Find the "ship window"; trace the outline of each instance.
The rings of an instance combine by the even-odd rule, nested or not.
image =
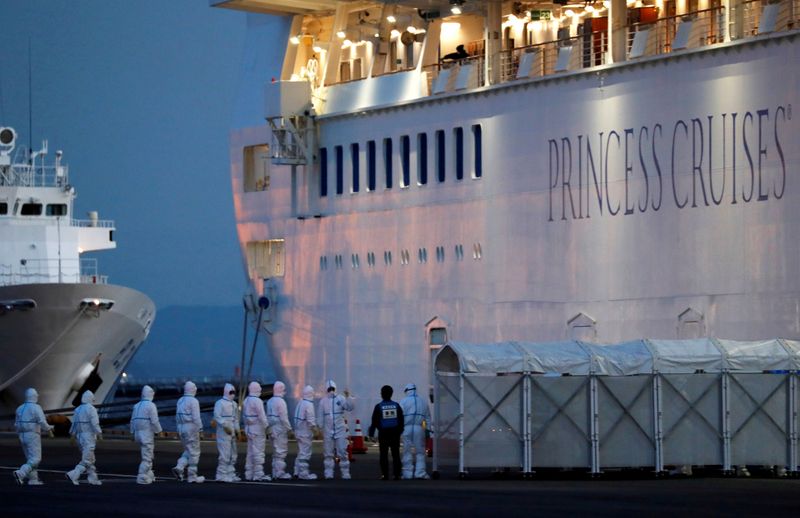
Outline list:
[[[48,204],[46,207],[46,216],[67,216],[67,204]]]
[[[243,150],[244,186],[244,192],[248,192],[265,191],[269,189],[270,181],[270,156],[269,147],[266,143],[261,145],[246,146]]]
[[[285,243],[283,239],[272,239],[272,240],[248,242],[246,246],[248,273],[251,278],[256,279],[260,278],[263,279],[274,277],[284,277],[285,251]]]
[[[392,138],[385,138],[383,142],[384,154],[385,182],[386,189],[391,189],[393,185],[393,153]]]
[[[327,148],[320,148],[320,197],[326,197],[328,193],[328,152]]]
[[[384,262],[386,266],[390,266],[392,263],[392,255],[391,251],[385,251],[384,254]]]
[[[459,127],[454,128],[454,139],[455,143],[454,150],[454,157],[456,177],[457,180],[462,180],[464,171],[464,160],[463,153],[464,149],[463,136],[463,128]]]
[[[376,187],[376,146],[374,140],[367,141],[367,191],[374,191]]]
[[[38,203],[24,203],[21,208],[20,215],[25,216],[40,216],[42,213],[42,204]]]
[[[474,165],[473,178],[482,178],[482,130],[481,125],[477,124],[472,126],[473,137],[474,141]]]
[[[8,211],[8,204],[5,202],[0,202],[0,215],[6,215]]]
[[[360,158],[359,143],[352,143],[350,147],[351,155],[352,179],[352,184],[351,193],[358,193],[360,189],[360,184],[359,180],[360,174]]]
[[[437,178],[440,183],[445,181],[445,169],[446,165],[445,152],[445,134],[443,130],[436,130],[436,160]]]
[[[335,146],[336,168],[336,194],[339,195],[343,194],[343,167],[344,169],[343,160],[343,149],[341,145]]]
[[[327,270],[328,265],[327,264],[327,256],[321,256],[320,259],[320,270]]]
[[[410,183],[410,140],[409,136],[405,135],[401,137],[401,160],[402,172],[401,187],[408,187]]]
[[[420,133],[418,136],[417,151],[418,171],[418,178],[417,180],[419,185],[423,185],[427,184],[427,165],[428,161],[427,140],[427,133]]]

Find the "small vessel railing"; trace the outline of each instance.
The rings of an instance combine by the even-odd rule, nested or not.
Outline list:
[[[76,227],[87,228],[114,228],[115,225],[114,220],[85,220],[71,219],[71,225]]]
[[[37,284],[61,282],[68,283],[107,284],[109,276],[98,274],[97,258],[80,258],[78,259],[26,259],[18,265],[0,264],[0,286],[5,286],[23,284]]]
[[[35,157],[31,163],[25,158],[26,151],[18,150],[11,165],[0,169],[0,186],[43,187],[59,187],[64,188],[69,184],[68,179],[68,166],[64,165],[44,165],[42,162],[38,163]],[[39,159],[43,162],[43,158]]]

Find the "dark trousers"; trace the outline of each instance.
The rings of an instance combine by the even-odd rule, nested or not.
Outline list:
[[[381,472],[384,477],[388,478],[388,455],[389,449],[391,449],[393,465],[393,473],[395,477],[400,477],[402,468],[401,460],[399,451],[400,443],[400,433],[392,431],[381,430],[379,436],[379,441],[380,463]]]

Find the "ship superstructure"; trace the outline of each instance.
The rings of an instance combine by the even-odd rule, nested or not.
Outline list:
[[[0,127],[0,317],[0,343],[3,359],[0,371],[0,415],[11,411],[22,401],[25,388],[32,386],[39,390],[41,404],[46,410],[69,407],[84,389],[92,389],[101,402],[135,351],[147,336],[155,316],[155,307],[148,297],[132,289],[108,284],[108,279],[98,271],[96,259],[81,258],[82,253],[116,248],[113,221],[99,219],[97,212],[90,212],[87,220],[74,219],[75,187],[70,183],[68,167],[63,163],[61,150],[56,152],[54,161],[47,165],[48,147],[46,140],[38,151],[23,149],[13,127]]]
[[[722,337],[741,340],[800,336],[800,154],[797,119],[800,6],[795,2],[606,2],[556,3],[475,1],[367,2],[227,0],[214,5],[285,15],[283,29],[269,34],[251,13],[246,54],[242,103],[263,91],[263,104],[247,104],[256,116],[232,132],[231,159],[238,234],[254,291],[274,299],[264,321],[283,376],[296,387],[330,378],[372,400],[382,384],[424,383],[429,379],[430,357],[447,338],[473,341],[582,339],[602,343],[638,338]],[[253,69],[269,37],[287,49],[279,78]]]

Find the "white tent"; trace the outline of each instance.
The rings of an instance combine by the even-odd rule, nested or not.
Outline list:
[[[795,472],[798,468],[797,372],[800,368],[800,343],[781,339],[747,342],[707,338],[691,340],[637,340],[608,346],[575,341],[543,343],[505,342],[494,344],[447,343],[435,357],[435,466],[457,465],[462,474],[472,467],[515,467],[528,473],[537,467],[586,468],[597,474],[603,468],[652,466],[659,473],[668,465],[718,465],[728,472],[735,465],[778,465]]]

